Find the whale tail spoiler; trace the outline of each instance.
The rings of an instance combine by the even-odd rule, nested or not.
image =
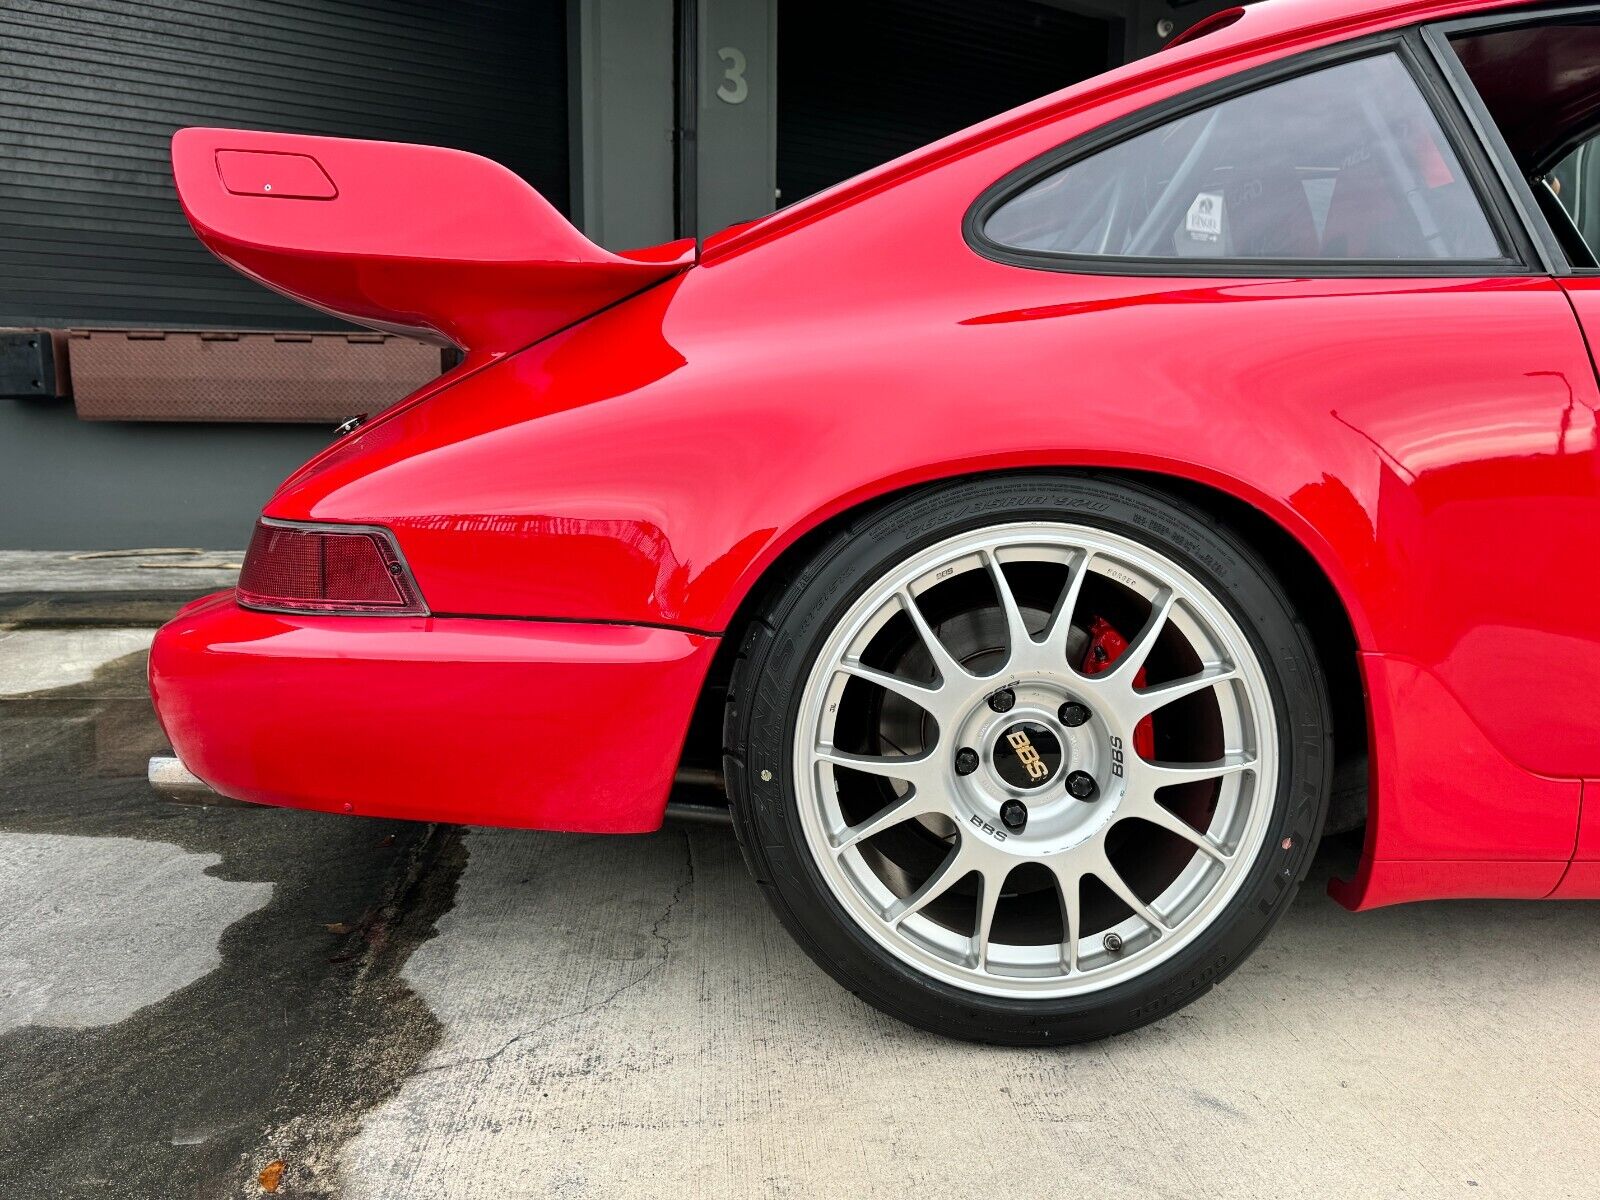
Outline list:
[[[219,258],[244,274],[304,304],[365,326],[455,345],[471,354],[503,354],[517,350],[694,264],[697,244],[691,239],[616,254],[592,243],[521,177],[491,161],[463,151],[397,143],[210,128],[178,130],[171,143],[174,176],[182,208],[199,238]]]

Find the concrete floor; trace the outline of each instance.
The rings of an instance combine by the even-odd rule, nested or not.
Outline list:
[[[1322,894],[1333,851],[1270,941],[1223,986],[1174,1018],[1121,1039],[1066,1051],[999,1050],[951,1043],[897,1025],[843,993],[792,945],[750,884],[727,831],[683,826],[638,839],[450,830],[266,811],[171,812],[146,798],[130,766],[158,736],[135,696],[142,654],[106,629],[55,647],[1,640],[0,762],[0,1061],[0,1195],[95,1195],[145,1161],[158,1164],[123,1194],[255,1195],[254,1172],[277,1157],[287,1164],[280,1195],[477,1197],[806,1195],[1119,1197],[1594,1196],[1600,1171],[1599,908],[1574,904],[1434,903],[1350,916]],[[366,908],[383,918],[341,938],[319,924]],[[141,1077],[169,1080],[127,1104],[129,1055]]]

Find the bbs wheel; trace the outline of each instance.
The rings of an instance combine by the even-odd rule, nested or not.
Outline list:
[[[977,480],[913,494],[863,519],[825,544],[748,631],[729,691],[724,752],[737,829],[750,866],[786,926],[819,964],[867,1002],[923,1028],[979,1040],[1014,1043],[1076,1042],[1131,1029],[1183,1006],[1234,969],[1290,903],[1324,819],[1331,761],[1327,696],[1308,637],[1270,573],[1228,532],[1140,486],[1096,479],[1047,476]]]

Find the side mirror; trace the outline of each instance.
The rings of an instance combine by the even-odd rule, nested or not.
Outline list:
[[[172,162],[180,203],[201,241],[231,267],[299,301],[368,327],[450,342],[472,353],[506,354],[694,263],[695,241],[615,254],[592,243],[524,180],[495,162],[463,151],[407,144],[210,128],[187,128],[172,137]]]

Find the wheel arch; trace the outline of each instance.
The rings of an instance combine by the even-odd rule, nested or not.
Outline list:
[[[686,764],[721,766],[721,711],[733,664],[751,627],[775,590],[784,587],[818,548],[844,529],[905,496],[939,486],[1002,475],[1047,474],[1133,483],[1192,507],[1234,532],[1260,557],[1287,594],[1306,627],[1327,678],[1333,710],[1336,767],[1335,810],[1330,812],[1330,831],[1357,826],[1367,818],[1367,767],[1370,717],[1360,665],[1360,617],[1320,557],[1284,523],[1244,496],[1182,474],[1153,469],[1062,466],[960,472],[883,490],[798,527],[754,572],[736,599],[723,631],[722,642],[699,696],[683,756]]]

